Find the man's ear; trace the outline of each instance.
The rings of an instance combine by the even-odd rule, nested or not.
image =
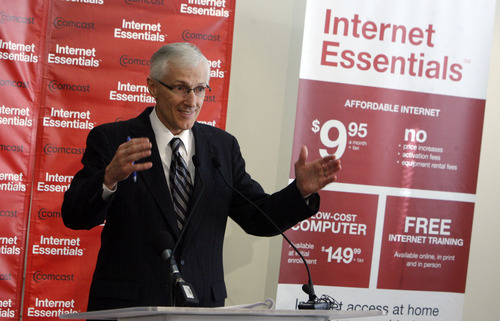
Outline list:
[[[148,76],[147,81],[148,90],[152,97],[156,99],[157,89],[157,87],[155,82],[150,76],[149,78]]]

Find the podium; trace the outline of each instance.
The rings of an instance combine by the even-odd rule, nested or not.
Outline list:
[[[357,318],[380,316],[385,315],[379,311],[347,311],[325,310],[295,310],[261,309],[223,308],[193,308],[171,307],[135,307],[133,308],[128,308],[86,312],[71,314],[60,315],[60,319],[71,320],[108,320],[131,321],[236,321],[320,321],[354,319]]]

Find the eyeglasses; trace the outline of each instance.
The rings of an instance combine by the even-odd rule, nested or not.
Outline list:
[[[207,85],[205,86],[198,86],[193,88],[189,88],[185,86],[179,85],[174,86],[170,86],[163,82],[158,79],[154,79],[162,85],[171,90],[174,94],[182,97],[186,97],[192,90],[196,97],[203,97],[207,92],[211,92],[211,87]]]

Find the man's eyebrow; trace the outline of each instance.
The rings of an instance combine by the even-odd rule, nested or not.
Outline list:
[[[174,85],[178,85],[180,84],[185,86],[190,87],[186,81],[181,79],[177,79],[179,80],[175,80],[171,83]],[[207,84],[207,82],[202,81],[195,85],[194,87],[202,86],[206,86]]]

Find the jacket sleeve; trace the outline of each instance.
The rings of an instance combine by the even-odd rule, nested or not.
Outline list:
[[[82,158],[83,168],[75,175],[69,188],[65,193],[61,211],[64,224],[71,229],[90,229],[104,222],[107,210],[113,198],[105,201],[102,197],[104,176],[105,169],[111,160],[117,147],[114,143],[109,141],[110,135],[106,135],[102,127],[96,127],[88,134],[86,150]]]
[[[279,191],[272,194],[265,193],[260,184],[251,178],[245,169],[245,162],[241,154],[239,146],[234,138],[232,150],[232,178],[233,185],[244,197],[235,192],[232,199],[230,217],[248,233],[253,235],[262,236],[274,236],[292,227],[299,222],[315,214],[319,209],[319,194],[313,194],[309,199],[308,204],[301,195],[294,181]]]

